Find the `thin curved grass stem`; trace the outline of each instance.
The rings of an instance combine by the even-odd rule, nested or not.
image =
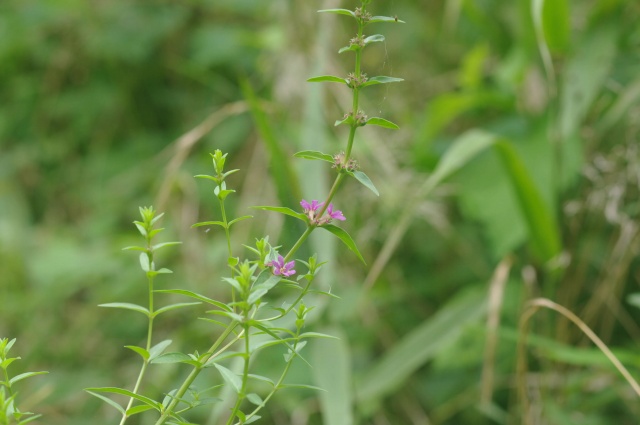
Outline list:
[[[518,393],[525,409],[524,424],[532,424],[531,419],[528,414],[529,408],[529,402],[525,386],[524,374],[526,373],[527,366],[525,349],[528,326],[530,320],[540,308],[546,308],[555,311],[571,321],[597,346],[625,379],[633,389],[639,398],[640,396],[640,386],[627,369],[601,339],[576,315],[568,309],[546,298],[538,298],[530,301],[526,304],[526,308],[521,318],[519,328],[521,337],[518,343],[517,373],[518,379]]]

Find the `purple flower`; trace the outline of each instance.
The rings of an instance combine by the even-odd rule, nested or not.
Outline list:
[[[266,265],[273,267],[273,274],[275,275],[289,277],[297,272],[293,269],[295,262],[291,261],[285,264],[283,256],[278,255],[278,259],[270,262]]]
[[[305,213],[314,212],[324,205],[324,202],[319,202],[318,200],[314,200],[310,203],[303,199],[300,203]]]
[[[341,221],[345,221],[346,219],[340,210],[333,210],[333,205],[331,204],[330,203],[326,211],[327,215],[332,219],[340,220]]]

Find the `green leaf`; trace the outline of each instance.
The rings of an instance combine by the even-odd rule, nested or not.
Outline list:
[[[46,371],[40,371],[36,372],[28,372],[20,374],[15,376],[11,379],[9,381],[9,385],[12,385],[17,382],[30,377],[39,375],[48,374],[48,372]]]
[[[94,387],[92,388],[87,388],[86,391],[93,392],[103,392],[119,394],[124,395],[128,397],[133,398],[161,412],[162,405],[152,399],[142,395],[134,393],[128,390],[116,387]]]
[[[149,256],[145,253],[141,253],[139,257],[140,265],[143,271],[148,272],[152,269],[151,268],[149,260]]]
[[[36,414],[38,415],[30,416],[29,418],[20,420],[17,425],[23,425],[33,421],[43,416],[40,414]],[[29,412],[21,412],[22,415],[33,415],[33,413]]]
[[[385,37],[383,35],[379,34],[375,34],[367,37],[364,39],[365,46],[366,45],[376,42],[383,42],[385,41]]]
[[[128,246],[121,249],[124,250],[134,250],[138,251],[147,252],[147,248],[143,247],[135,246]]]
[[[543,262],[547,262],[559,254],[561,250],[560,232],[554,216],[541,195],[519,155],[507,141],[500,140],[494,145],[510,177],[511,182],[520,206],[520,211],[525,218],[529,229],[529,236],[534,252]]]
[[[178,289],[171,289],[167,290],[156,290],[153,292],[164,293],[170,293],[184,295],[204,302],[218,307],[226,311],[231,311],[232,309],[225,304],[202,295],[196,293],[191,291]]]
[[[126,411],[126,416],[128,417],[153,409],[153,407],[148,405],[140,405],[132,407]]]
[[[152,315],[152,317],[155,317],[165,312],[176,309],[191,306],[202,304],[199,302],[192,302],[190,303],[177,303],[165,306],[155,311]]]
[[[94,392],[87,389],[84,390],[88,392],[88,393],[102,400],[119,411],[124,417],[125,413],[125,409],[117,403],[114,401],[103,395]]]
[[[232,278],[224,277],[223,276],[222,281],[230,285],[236,290],[239,292],[242,292],[242,287],[238,281],[239,280]]]
[[[366,263],[364,259],[360,253],[355,243],[349,234],[344,230],[334,225],[330,224],[327,224],[320,227],[332,233],[340,239],[351,251],[355,253],[358,258],[362,261],[362,263],[366,265]]]
[[[369,118],[366,122],[367,125],[374,125],[386,128],[393,129],[399,129],[399,126],[392,122],[382,118],[376,117],[371,117],[373,118]]]
[[[307,82],[333,82],[346,84],[347,83],[346,79],[339,77],[327,75],[323,75],[325,76],[320,76],[314,77],[307,79]]]
[[[343,124],[347,124],[352,125],[354,122],[353,116],[349,115],[347,117],[341,120],[336,120],[334,124],[334,126],[337,126]]]
[[[234,224],[240,221],[247,219],[253,218],[253,216],[249,215],[245,215],[247,216],[242,216],[234,219],[229,222],[228,225],[230,227]]]
[[[206,226],[216,225],[226,228],[226,226],[224,222],[218,221],[209,221],[205,222],[202,222],[196,223],[191,226],[193,228],[197,227]]]
[[[99,307],[118,308],[130,310],[142,313],[143,314],[148,317],[150,316],[149,310],[143,307],[136,304],[115,302],[117,303],[112,303],[100,304]]]
[[[178,241],[174,241],[176,242],[170,242],[160,243],[152,246],[152,251],[158,250],[158,249],[169,246],[173,246],[182,244],[182,242]]]
[[[357,395],[358,403],[365,403],[377,400],[386,395],[394,392],[409,379],[412,374],[440,352],[453,344],[465,328],[471,324],[479,323],[486,310],[486,292],[482,289],[475,289],[460,294],[447,304],[440,308],[436,314],[412,330],[388,350],[379,361],[370,368],[355,387],[358,391]]]
[[[270,269],[264,269],[259,275],[253,285],[249,296],[247,302],[251,305],[255,304],[259,300],[283,278],[272,274]]]
[[[489,133],[479,130],[471,130],[456,139],[452,146],[447,150],[433,172],[424,184],[429,190],[433,188],[460,169],[473,158],[488,147],[493,145],[496,140],[495,136]]]
[[[235,391],[238,395],[241,392],[242,384],[240,377],[230,370],[216,363],[215,366],[221,374],[223,378]]]
[[[307,217],[305,214],[299,213],[289,208],[285,207],[260,206],[255,206],[250,208],[276,212],[294,217],[303,221],[306,223],[307,221]]]
[[[314,160],[320,160],[328,162],[333,164],[334,162],[333,156],[317,151],[305,150],[307,151],[301,151],[294,154],[293,156],[299,158]]]
[[[301,389],[307,389],[325,392],[328,390],[315,386],[303,384],[283,384],[279,386],[279,389],[286,389],[290,388]]]
[[[340,48],[338,52],[340,54],[347,51],[355,51],[360,49],[361,48],[359,45],[355,44],[351,44],[351,45]]]
[[[556,0],[552,1],[544,1],[542,12],[542,24],[546,41],[548,46],[551,51],[556,53],[566,51],[569,46],[571,30],[570,27],[570,18],[568,0]]]
[[[366,174],[360,171],[356,171],[352,172],[347,173],[355,178],[362,184],[373,192],[376,196],[380,196],[378,191],[369,178]]]
[[[307,365],[311,367],[311,366],[307,360],[294,350],[294,347],[285,340],[278,335],[275,331],[279,330],[286,333],[292,333],[287,329],[280,329],[276,328],[274,329],[270,329],[263,324],[257,321],[253,320],[250,325],[262,331],[271,336],[275,339],[281,341],[286,345],[290,353],[294,353],[294,355],[304,361]]]
[[[324,9],[322,10],[318,10],[318,13],[329,13],[340,14],[344,15],[351,16],[356,19],[356,16],[354,12],[350,10],[346,9]]]
[[[134,222],[134,223],[138,229],[142,236],[147,237],[147,232],[145,228],[144,228],[142,223],[138,222]]]
[[[151,361],[153,359],[162,353],[172,342],[172,340],[165,340],[158,343],[152,347],[149,351],[149,357]]]
[[[275,386],[275,383],[270,379],[264,376],[252,374],[248,374],[247,376],[252,379],[254,379],[260,381],[265,382],[269,384],[273,387]]]
[[[208,175],[195,175],[194,178],[198,178],[211,180],[219,184],[221,180],[216,177]]]
[[[404,81],[404,79],[400,78],[384,76],[373,76],[375,77],[368,78],[366,82],[361,85],[361,87],[364,87],[372,85],[380,84],[384,84]]]
[[[635,307],[640,308],[640,293],[632,293],[634,294],[629,294],[627,297],[627,302],[631,305]]]
[[[262,404],[263,400],[256,394],[254,393],[250,393],[246,395],[247,400],[253,404],[258,406]]]
[[[249,424],[257,421],[262,418],[258,415],[253,415],[244,421],[243,424]]]
[[[341,339],[335,336],[323,333],[315,332],[307,332],[302,334],[297,338],[301,339],[308,338],[318,338],[337,339]]]
[[[149,359],[149,352],[145,349],[141,347],[128,345],[124,347],[127,348],[137,353],[142,357],[145,362]]]
[[[170,352],[159,355],[150,361],[150,363],[159,364],[185,363],[190,364],[197,366],[200,364],[192,358],[186,354],[178,352]]]
[[[374,16],[366,23],[368,24],[380,22],[404,23],[406,22],[401,20],[396,17],[378,16]]]

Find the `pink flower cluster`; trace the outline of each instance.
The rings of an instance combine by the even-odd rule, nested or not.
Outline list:
[[[303,199],[300,203],[302,207],[304,212],[308,217],[311,223],[317,225],[321,225],[330,223],[333,219],[341,221],[347,220],[346,219],[340,210],[333,210],[333,204],[329,204],[326,210],[324,215],[321,217],[317,217],[317,212],[321,209],[325,202],[320,202],[317,200],[312,200],[310,203]]]

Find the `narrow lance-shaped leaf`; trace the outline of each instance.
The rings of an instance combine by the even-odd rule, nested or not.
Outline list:
[[[153,407],[148,405],[138,405],[132,407],[126,411],[126,416],[128,417],[153,409]]]
[[[26,372],[15,376],[11,379],[9,381],[9,385],[13,385],[15,383],[19,381],[30,377],[39,375],[48,374],[48,372],[46,371],[41,371],[37,372]]]
[[[234,373],[230,370],[216,363],[215,366],[221,374],[224,380],[234,389],[236,393],[240,393],[242,387],[242,383],[240,378]]]
[[[379,84],[384,84],[404,81],[404,79],[400,78],[385,76],[375,76],[367,79],[367,81],[360,86],[363,87]]]
[[[159,411],[161,410],[161,404],[148,397],[137,394],[125,389],[120,388],[116,387],[96,387],[92,388],[87,388],[86,391],[93,392],[105,392],[119,394],[127,396],[135,399],[145,404],[146,404]]]
[[[272,274],[270,269],[265,269],[259,275],[254,283],[247,301],[250,305],[253,304],[260,299],[279,282],[282,278],[278,276]]]
[[[323,75],[325,76],[321,76],[313,77],[308,79],[307,82],[333,82],[346,84],[347,83],[346,79],[340,77],[327,75]]]
[[[119,411],[124,417],[125,413],[125,409],[117,403],[116,402],[101,394],[96,393],[92,391],[86,390],[89,394],[102,400]]]
[[[140,355],[143,359],[146,362],[149,358],[149,352],[145,349],[141,347],[128,345],[124,347],[127,348],[135,352]]]
[[[381,42],[385,41],[385,37],[383,35],[379,34],[375,34],[367,37],[364,39],[365,46],[366,45],[376,42]]]
[[[218,307],[222,309],[228,311],[233,310],[225,304],[202,295],[196,293],[191,291],[178,289],[170,289],[168,290],[156,290],[153,292],[164,293],[170,293],[184,295],[204,302]]]
[[[144,307],[140,306],[136,304],[129,303],[125,303],[115,302],[117,303],[112,303],[100,304],[99,307],[115,308],[119,308],[124,309],[140,312],[141,313],[148,317],[150,313],[149,314],[149,310]]]
[[[218,221],[205,221],[207,222],[202,222],[196,223],[191,226],[192,228],[204,226],[216,225],[226,228],[226,226],[224,222]]]
[[[152,251],[159,250],[157,249],[163,248],[169,246],[173,246],[182,244],[183,243],[179,241],[175,241],[173,242],[166,242],[157,244],[152,246]]]
[[[347,51],[355,51],[361,49],[361,47],[357,44],[351,44],[351,45],[340,48],[338,52],[339,54],[343,53]]]
[[[376,117],[371,117],[373,118],[369,118],[366,122],[367,125],[374,125],[390,129],[399,129],[399,126],[392,122],[388,120],[382,118]]]
[[[341,120],[336,120],[334,126],[339,126],[337,125],[345,124],[352,125],[354,122],[353,116],[349,115],[347,116]]]
[[[362,263],[366,265],[365,261],[358,249],[355,243],[349,234],[344,230],[334,225],[330,224],[327,224],[320,227],[332,233],[338,237],[351,251],[355,253],[358,258],[362,261]]]
[[[376,196],[380,196],[378,191],[369,178],[364,172],[359,171],[356,171],[347,173],[355,178],[362,184],[373,192]]]
[[[283,214],[288,215],[301,220],[307,223],[307,216],[301,213],[299,213],[289,208],[285,207],[262,206],[255,206],[251,208],[276,212]]]
[[[380,22],[402,23],[406,22],[401,20],[396,17],[378,16],[374,16],[366,23],[368,24]]]
[[[294,154],[294,157],[313,160],[322,160],[330,163],[334,163],[334,159],[331,155],[316,151],[306,150],[308,151],[301,151]]]
[[[329,13],[340,14],[344,15],[351,16],[356,19],[356,16],[354,12],[350,10],[346,9],[324,9],[322,10],[318,10],[318,13]]]
[[[140,263],[142,270],[146,272],[150,271],[151,268],[148,255],[145,252],[141,253],[139,257]]]
[[[240,221],[252,218],[254,217],[250,215],[245,215],[247,216],[242,216],[234,219],[229,222],[228,225],[230,227],[234,224]]]
[[[199,302],[193,302],[189,303],[177,303],[165,306],[157,310],[153,313],[152,317],[155,317],[165,312],[185,307],[197,305],[202,304]]]
[[[560,234],[557,223],[548,205],[542,197],[531,176],[515,149],[506,141],[500,140],[494,145],[508,173],[521,208],[521,212],[525,218],[529,229],[529,234],[534,251],[543,261],[547,261],[558,255],[561,249]]]

